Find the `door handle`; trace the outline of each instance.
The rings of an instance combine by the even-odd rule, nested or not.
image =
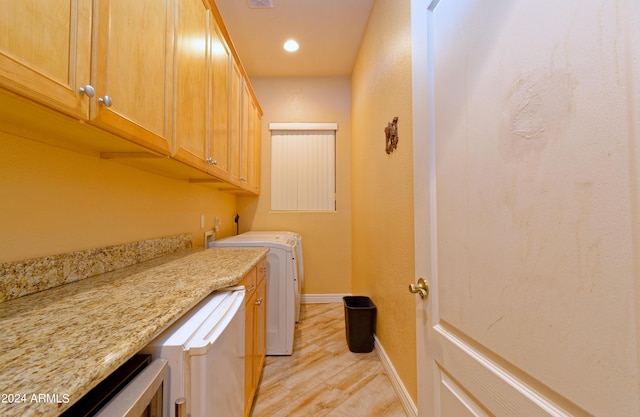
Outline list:
[[[417,284],[410,284],[409,287],[409,291],[414,294],[419,293],[420,297],[424,299],[428,298],[429,292],[429,285],[423,277],[419,278]]]
[[[175,416],[178,417],[186,417],[187,413],[186,412],[186,399],[183,397],[179,397],[175,402]]]

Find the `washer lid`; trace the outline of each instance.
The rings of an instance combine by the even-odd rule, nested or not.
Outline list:
[[[240,246],[263,247],[268,247],[281,248],[287,250],[294,250],[297,245],[296,239],[268,236],[251,236],[237,235],[209,242],[209,247]]]

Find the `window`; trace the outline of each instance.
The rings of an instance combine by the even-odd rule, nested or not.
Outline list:
[[[271,131],[271,211],[335,211],[336,207],[335,196],[336,172],[335,165],[335,146],[337,123],[270,123],[269,127]]]

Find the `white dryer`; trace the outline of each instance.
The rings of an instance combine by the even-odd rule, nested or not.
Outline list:
[[[288,231],[248,231],[236,236],[242,239],[247,238],[258,240],[266,238],[273,239],[276,241],[287,241],[291,239],[295,240],[297,245],[296,258],[298,285],[298,294],[296,299],[295,314],[295,321],[298,322],[300,318],[300,295],[304,287],[304,265],[303,260],[302,237],[299,233]]]
[[[251,236],[242,234],[208,242],[208,247],[221,247],[256,246],[270,248],[267,257],[267,266],[268,270],[267,283],[266,355],[291,355],[293,351],[295,324],[300,301],[300,289],[298,283],[298,271],[296,259],[297,255],[297,241],[293,239],[284,239],[280,237],[258,236]]]
[[[249,231],[238,235],[242,236],[262,237],[267,236],[285,240],[292,239],[296,240],[297,246],[297,256],[298,276],[300,289],[304,289],[304,265],[303,260],[302,237],[299,233],[288,231]],[[299,321],[299,317],[297,316],[295,321]],[[299,309],[297,314],[299,315]]]

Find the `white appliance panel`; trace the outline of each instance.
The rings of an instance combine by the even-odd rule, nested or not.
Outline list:
[[[171,417],[175,417],[175,401],[181,397],[187,398],[187,415],[218,416],[242,416],[244,412],[244,302],[245,292],[241,286],[230,291],[224,290],[213,293],[144,348],[140,353],[150,353],[154,359],[161,357],[167,359],[169,367],[168,394],[165,403]]]
[[[231,300],[233,305],[223,306],[219,316],[214,317],[210,316],[203,326],[197,332],[186,347],[191,363],[187,369],[190,373],[190,384],[191,400],[187,405],[188,413],[193,416],[242,416],[244,411],[244,392],[245,336],[244,297],[229,298],[224,301]],[[242,395],[231,393],[231,387],[236,387]]]

